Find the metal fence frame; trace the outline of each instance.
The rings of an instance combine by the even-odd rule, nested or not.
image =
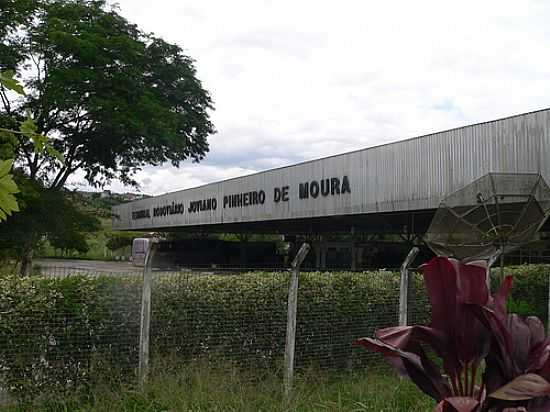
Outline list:
[[[388,314],[383,323],[374,325],[378,327],[404,325],[429,321],[427,298],[422,290],[422,280],[417,268],[410,267],[418,251],[413,248],[400,269],[400,277],[395,276],[395,269],[390,277],[385,277],[386,273],[380,272],[380,278],[373,278],[376,285],[383,285],[392,278],[392,296],[396,298],[379,304],[373,310]],[[321,278],[329,282],[334,282],[332,271],[324,271],[320,273],[300,272],[300,264],[306,252],[305,248],[295,260],[290,269],[278,268],[288,275],[287,293],[285,297],[286,303],[279,302],[284,307],[286,322],[286,336],[284,340],[284,360],[281,381],[288,403],[292,398],[292,385],[298,346],[304,344],[302,335],[296,331],[300,330],[300,316],[306,315],[308,310],[300,307],[303,302],[299,296],[307,290],[308,280]],[[43,274],[53,279],[62,278],[75,274],[93,276],[99,274],[115,277],[130,274],[135,276],[142,272],[142,283],[134,287],[141,287],[141,304],[135,303],[141,309],[139,338],[133,345],[140,357],[135,360],[139,385],[145,384],[150,363],[151,327],[151,312],[159,302],[152,299],[153,279],[170,277],[174,272],[153,269],[152,264],[154,251],[150,255],[144,268],[128,272],[100,272],[79,268],[64,268],[42,267]],[[201,268],[203,270],[183,272],[183,276],[197,278],[227,274],[229,280],[244,273],[243,268]],[[547,276],[547,290],[543,291],[546,297],[538,297],[547,308],[545,322],[550,326],[550,267]],[[329,344],[318,339],[333,339],[332,334],[317,334],[315,340],[307,344]],[[345,321],[336,331],[343,331],[346,326]],[[361,278],[362,272],[349,277],[352,281],[354,276]],[[332,320],[327,318],[324,324],[329,325]],[[494,274],[498,276],[498,269],[494,269]],[[252,272],[256,269],[250,268],[246,271]],[[374,276],[371,272],[364,276]],[[313,353],[312,357],[318,356],[318,353]],[[318,316],[326,316],[322,312]],[[371,316],[368,312],[363,316]]]

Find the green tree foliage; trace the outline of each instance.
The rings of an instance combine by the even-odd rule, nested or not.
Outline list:
[[[36,155],[41,155],[44,151],[53,156],[63,164],[63,159],[60,153],[55,150],[46,137],[36,133],[37,128],[33,118],[28,112],[26,120],[19,122],[19,131],[9,128],[1,127],[3,122],[8,123],[8,127],[14,127],[17,121],[8,113],[0,117],[0,159],[9,159],[4,161],[0,160],[0,222],[4,220],[14,212],[19,211],[17,200],[13,195],[19,191],[10,172],[13,165],[13,157],[17,144],[17,140],[14,135],[20,134],[22,138],[28,138],[34,145],[34,151]],[[16,72],[9,70],[7,71],[0,71],[0,90],[10,90],[21,95],[25,94],[23,87],[14,77]]]
[[[48,239],[53,248],[61,250],[63,254],[67,255],[71,252],[86,253],[89,249],[86,239],[86,233],[94,232],[100,229],[100,221],[94,216],[79,209],[78,205],[74,204],[71,199],[66,196],[62,196],[61,204],[63,208],[62,219],[52,219],[50,232]]]
[[[124,18],[104,0],[5,0],[0,7],[0,70],[3,74],[0,90],[0,155],[14,157],[18,166],[31,182],[32,190],[19,198],[45,196],[37,204],[45,205],[49,196],[59,196],[70,175],[81,169],[89,184],[99,187],[116,177],[126,184],[135,184],[134,173],[147,164],[157,165],[168,162],[177,167],[186,159],[200,161],[208,150],[207,137],[215,131],[209,117],[213,102],[197,77],[193,60],[179,47],[142,31]],[[58,239],[44,222],[50,222],[64,205],[50,204],[48,208],[30,207],[25,213],[30,231],[24,239],[24,245],[10,245],[11,249],[20,247],[26,255],[23,260],[28,261],[37,242],[48,235],[60,244]],[[2,228],[5,233],[19,233],[22,217],[7,219]],[[24,85],[28,93],[22,97],[14,78],[15,71],[25,74]],[[36,243],[29,250],[30,239]],[[44,214],[30,215],[31,211]],[[69,239],[65,233],[61,238]]]
[[[20,32],[21,28],[29,23],[33,13],[37,9],[39,1],[33,0],[2,0],[0,3],[0,40],[0,71],[7,70],[14,70],[25,57],[23,53],[23,48],[22,46],[24,39]]]
[[[77,170],[82,169],[88,182],[94,185],[101,185],[116,177],[129,184],[135,184],[132,175],[141,167],[148,164],[159,164],[169,161],[176,167],[185,159],[201,160],[208,150],[207,137],[215,131],[207,111],[213,107],[210,97],[197,78],[193,60],[184,54],[181,48],[144,32],[121,16],[102,0],[58,1],[44,0],[34,2],[37,6],[29,12],[31,17],[23,26],[19,18],[8,21],[1,40],[17,51],[17,67],[29,66],[31,77],[25,82],[30,92],[22,101],[12,103],[9,94],[2,91],[3,112],[24,117],[25,110],[30,109],[35,116],[37,134],[50,137],[55,148],[66,157],[63,165],[52,155],[43,160],[34,155],[28,141],[19,138],[18,155],[31,178],[44,181],[47,187],[62,188],[68,177]],[[26,0],[8,2],[12,7],[25,8]],[[0,54],[1,61],[9,56]]]
[[[33,252],[43,240],[49,239],[53,247],[60,249],[66,253],[73,250],[82,252],[87,250],[85,233],[98,230],[100,226],[98,219],[90,214],[80,209],[67,194],[60,190],[47,189],[38,183],[27,178],[21,172],[16,171],[15,179],[20,189],[19,200],[21,211],[10,217],[0,232],[0,249],[3,256],[14,256],[21,259],[21,273],[29,273]]]
[[[107,238],[106,246],[109,250],[114,251],[121,249],[125,247],[131,246],[134,238],[143,236],[142,232],[126,232],[120,233],[114,232],[105,233]]]
[[[4,161],[0,160],[0,222],[4,220],[14,212],[20,211],[14,194],[19,192],[19,190],[13,179],[13,177],[9,172],[11,171],[13,160],[6,160]]]

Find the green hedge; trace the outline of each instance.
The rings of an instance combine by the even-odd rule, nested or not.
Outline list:
[[[137,279],[75,276],[59,278],[0,276],[0,372],[0,387],[20,399],[33,398],[42,393],[57,393],[74,390],[88,384],[96,376],[96,372],[103,372],[115,364],[119,375],[134,371],[138,350],[141,286]]]
[[[505,267],[504,275],[512,275],[514,278],[514,286],[508,304],[508,311],[516,313],[525,316],[533,315],[539,317],[546,325],[548,320],[548,302],[550,265],[521,265],[517,266]],[[492,289],[496,289],[500,284],[501,279],[500,268],[492,268]]]
[[[139,276],[129,277],[102,276],[94,277],[72,276],[60,278],[4,276],[0,277],[0,370],[4,372],[0,377],[0,386],[19,398],[32,398],[44,393],[71,391],[86,387],[107,369],[116,377],[134,378],[138,360],[141,283]],[[168,355],[177,355],[182,361],[207,357],[222,357],[249,366],[277,366],[283,362],[286,328],[286,310],[289,273],[254,273],[232,275],[176,274],[158,274],[154,276],[152,295],[151,356],[153,362]],[[399,280],[397,275],[389,273],[304,273],[301,277],[299,296],[296,359],[297,367],[303,367],[312,363],[329,367],[347,367],[363,363],[367,357],[364,351],[352,352],[351,343],[358,337],[372,334],[376,328],[396,324]]]
[[[112,371],[114,378],[134,380],[138,359],[141,282],[140,276],[113,276],[49,278],[41,277],[22,278],[3,274],[0,279],[0,388],[19,398],[32,398],[38,395],[85,388],[106,371]],[[222,357],[243,365],[276,367],[282,363],[285,342],[287,293],[290,273],[255,272],[235,275],[175,274],[154,274],[152,294],[151,353],[152,363],[169,355],[182,360]],[[375,329],[395,325],[398,317],[399,274],[386,272],[356,273],[312,273],[301,274],[298,304],[296,363],[298,368],[314,364],[324,367],[380,367],[379,358],[350,346],[357,337],[372,335]],[[549,266],[520,266],[506,269],[517,278],[510,308],[524,315],[533,314],[547,320]],[[429,323],[429,314],[427,300],[420,275],[414,275],[412,284],[410,321],[414,323]]]
[[[283,359],[285,342],[289,273],[255,273],[231,275],[201,275],[181,274],[155,278],[153,290],[153,306],[151,340],[153,356],[161,356],[173,352],[187,359],[203,356],[222,356],[244,363],[272,365]],[[301,275],[298,300],[296,343],[296,362],[298,367],[314,363],[321,366],[334,367],[349,366],[353,361],[351,343],[359,337],[372,335],[376,328],[395,325],[397,319],[399,288],[398,275],[390,273],[305,273]]]

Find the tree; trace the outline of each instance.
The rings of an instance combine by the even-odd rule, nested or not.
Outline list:
[[[0,222],[4,220],[14,212],[20,211],[14,194],[19,192],[19,190],[13,179],[12,173],[10,173],[12,166],[14,160],[0,160]]]
[[[26,69],[25,85],[30,92],[24,97],[16,97],[0,85],[0,128],[7,119],[25,120],[28,111],[33,112],[35,128],[26,130],[40,136],[45,136],[65,161],[61,162],[55,152],[35,153],[33,143],[23,134],[16,134],[15,154],[17,163],[28,178],[49,190],[58,190],[64,187],[69,177],[78,170],[82,170],[87,181],[98,188],[116,177],[126,184],[138,185],[133,176],[141,167],[169,162],[177,168],[185,159],[202,160],[208,150],[207,137],[215,132],[208,113],[212,108],[212,99],[197,78],[193,60],[178,46],[146,33],[127,21],[103,0],[8,0],[1,13],[0,22],[0,69]]]
[[[6,223],[2,224],[0,232],[0,245],[1,257],[17,257],[21,265],[21,274],[30,274],[34,250],[47,238],[53,247],[65,251],[74,250],[85,252],[88,247],[86,242],[85,233],[99,230],[101,224],[97,218],[84,210],[65,191],[47,189],[40,184],[27,178],[20,170],[15,170],[15,179],[20,190],[18,197],[21,211],[10,217]]]
[[[17,67],[28,66],[33,75],[25,82],[31,91],[20,105],[12,104],[7,94],[2,91],[3,113],[23,115],[26,109],[31,109],[35,115],[38,133],[50,137],[55,148],[65,156],[65,164],[61,165],[51,156],[41,159],[32,154],[27,142],[20,140],[18,153],[30,178],[43,180],[51,188],[62,188],[68,177],[78,169],[82,169],[88,182],[94,185],[101,185],[113,178],[118,178],[125,183],[134,185],[133,174],[143,166],[149,164],[157,165],[169,161],[176,167],[188,157],[199,162],[208,150],[207,137],[215,131],[207,111],[212,108],[211,98],[197,78],[193,60],[184,54],[180,47],[143,32],[106,5],[105,0],[57,1],[38,1],[30,22],[19,30],[16,40],[12,35],[5,35],[3,41],[11,44],[21,57],[17,62]]]
[[[60,191],[51,191],[49,192],[57,193],[53,196],[49,194],[56,207],[60,207],[59,213],[52,214],[53,216],[48,219],[48,231],[47,238],[53,248],[61,250],[63,254],[67,255],[72,251],[83,253],[88,252],[89,248],[87,240],[87,234],[101,230],[101,223],[96,213],[93,213],[82,204],[78,194],[71,192],[60,193]],[[59,199],[54,199],[56,195]]]
[[[107,232],[106,235],[106,246],[109,250],[113,252],[120,249],[127,247],[131,247],[133,243],[133,239],[138,237],[142,237],[145,235],[140,232],[125,232],[121,233],[113,232]]]
[[[0,222],[4,221],[9,215],[20,210],[14,194],[19,192],[18,188],[13,179],[11,171],[14,162],[12,158],[14,154],[17,143],[16,134],[20,134],[22,138],[29,138],[34,145],[34,153],[41,154],[44,150],[63,162],[62,156],[54,149],[44,136],[41,136],[36,133],[36,127],[34,120],[29,113],[27,118],[18,124],[19,130],[16,130],[4,127],[0,127]],[[6,90],[10,90],[18,94],[24,94],[23,86],[14,78],[15,73],[11,71],[0,72],[0,87]],[[7,115],[0,120],[12,127],[17,124],[16,120]]]

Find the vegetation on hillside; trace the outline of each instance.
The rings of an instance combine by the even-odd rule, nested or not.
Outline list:
[[[48,238],[40,245],[38,253],[40,257],[51,257],[106,260],[114,259],[120,256],[127,258],[131,255],[131,246],[134,238],[149,235],[143,232],[116,232],[112,230],[112,214],[111,207],[125,202],[128,197],[115,193],[104,195],[99,192],[85,192],[73,191],[65,193],[86,215],[96,217],[99,223],[91,230],[87,230],[81,233],[82,237],[85,242],[80,249],[71,246],[78,246],[80,243],[67,243],[67,248],[59,247],[63,245]]]

